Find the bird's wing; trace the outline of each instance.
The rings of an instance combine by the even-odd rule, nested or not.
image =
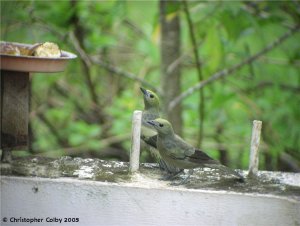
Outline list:
[[[152,147],[157,149],[157,135],[149,137],[141,137],[143,141]]]
[[[219,162],[213,159],[204,152],[198,149],[196,149],[191,145],[185,142],[182,138],[177,135],[173,138],[173,140],[169,142],[168,153],[169,156],[174,159],[181,160],[186,160],[199,164],[219,164]]]
[[[204,152],[198,149],[194,149],[192,154],[191,149],[190,151],[185,153],[187,158],[189,158],[189,161],[201,164],[220,164],[220,163],[212,158]]]
[[[166,144],[168,152],[167,153],[168,156],[173,159],[180,159],[182,160],[186,158],[186,156],[185,152],[192,148],[193,147],[188,144],[181,138],[177,135],[175,137]]]

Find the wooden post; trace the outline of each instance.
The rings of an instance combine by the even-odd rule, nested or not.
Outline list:
[[[0,141],[2,152],[2,160],[6,161],[10,159],[10,151],[16,149],[27,148],[28,142],[28,127],[29,105],[29,72],[23,72],[7,71],[1,70],[1,110],[0,108],[1,114],[0,115],[1,125],[0,129],[1,143]]]
[[[262,121],[260,121],[254,120],[253,123],[252,133],[251,142],[250,152],[249,169],[248,176],[252,177],[257,175],[259,162],[259,153],[258,149],[260,141],[260,137],[262,125]]]
[[[1,73],[0,76],[0,151],[2,148],[2,134],[1,136],[2,132],[2,89],[3,91],[2,82],[2,70],[0,73]]]
[[[132,121],[132,134],[131,141],[130,160],[130,172],[134,172],[138,171],[139,167],[140,148],[140,143],[141,127],[142,111],[134,111]]]

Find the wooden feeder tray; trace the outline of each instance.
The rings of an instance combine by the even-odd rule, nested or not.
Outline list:
[[[34,56],[19,56],[3,54],[0,55],[1,62],[0,65],[0,69],[9,71],[30,72],[41,72],[48,73],[59,72],[64,71],[68,61],[77,57],[76,55],[65,51],[61,51],[61,57],[57,58],[36,57]],[[29,44],[24,44],[12,42],[6,42],[7,44],[11,44],[18,47],[29,48],[33,46]]]
[[[37,56],[16,55],[0,54],[0,70],[1,68],[0,80],[0,149],[2,149],[2,161],[10,161],[11,157],[10,154],[10,150],[27,149],[29,136],[28,134],[29,106],[30,74],[35,72],[50,73],[63,71],[66,68],[68,61],[77,57],[76,55],[65,51],[61,51],[61,56],[56,58],[36,57]],[[11,42],[4,42],[6,44],[17,47],[20,49],[30,49],[34,45]]]

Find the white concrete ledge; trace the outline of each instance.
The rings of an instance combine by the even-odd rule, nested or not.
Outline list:
[[[300,174],[276,172],[259,172],[257,178],[248,179],[243,183],[237,182],[220,171],[205,169],[196,169],[188,184],[178,187],[169,185],[169,181],[158,180],[163,176],[156,164],[140,164],[139,173],[129,174],[129,164],[125,162],[108,161],[97,159],[87,159],[64,157],[58,159],[38,158],[27,158],[15,159],[12,164],[1,164],[1,225],[106,225],[203,225],[208,226],[212,225],[245,226],[250,225],[261,226],[279,226],[300,225]],[[41,222],[19,222],[25,220],[36,220]],[[66,220],[72,222],[58,222]],[[245,175],[246,172],[239,171]]]
[[[165,186],[159,183],[155,186],[140,182],[122,183],[113,183],[94,181],[89,181],[70,178],[55,178],[57,179],[1,176],[1,225],[110,225],[219,225],[236,226],[234,225],[277,226],[300,225],[300,204],[299,200],[287,197],[220,191],[213,191]],[[12,220],[22,218],[33,218],[44,219],[38,223],[23,223],[9,222]],[[78,222],[63,223],[55,222],[45,222],[54,219],[80,220]],[[2,222],[6,216],[8,222]],[[141,177],[137,173],[136,177]]]

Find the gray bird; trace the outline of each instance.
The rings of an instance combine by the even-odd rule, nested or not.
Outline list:
[[[166,163],[173,165],[181,169],[190,169],[189,175],[181,184],[186,182],[192,173],[194,168],[203,167],[216,168],[233,175],[239,179],[243,181],[243,177],[240,174],[233,170],[221,164],[216,160],[213,159],[204,152],[195,148],[191,145],[186,142],[181,138],[174,133],[171,123],[164,119],[158,118],[157,119],[148,121],[148,124],[152,126],[156,130],[158,134],[157,143],[157,147],[161,156]]]
[[[160,106],[159,108],[160,102],[158,96],[152,91],[151,90],[147,90],[141,87],[140,89],[143,94],[144,104],[144,109],[142,113],[142,119],[141,138],[146,144],[146,148],[159,164],[160,168],[160,169],[165,171],[169,174],[167,178],[171,177],[177,174],[183,170],[179,169],[171,164],[166,163],[161,157],[159,152],[157,149],[157,132],[152,126],[147,123],[149,120],[153,120],[159,117],[160,117]]]

